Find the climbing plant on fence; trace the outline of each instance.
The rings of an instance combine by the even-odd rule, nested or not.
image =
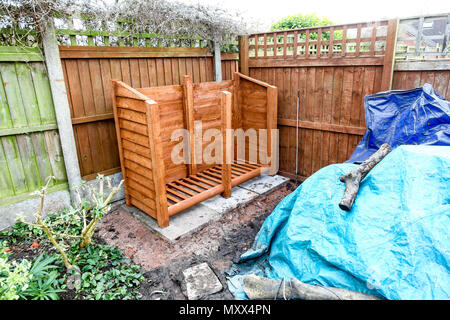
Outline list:
[[[5,0],[0,3],[0,22],[1,32],[0,45],[13,45],[30,46],[39,42],[40,36],[46,27],[47,20],[53,20],[56,27],[60,44],[70,45],[121,46],[153,46],[206,47],[209,41],[218,41],[224,43],[223,50],[228,51],[236,42],[236,35],[245,32],[247,23],[238,12],[230,12],[217,7],[202,5],[188,5],[172,1],[160,0],[149,1],[141,0],[120,0],[113,4],[104,1],[82,0],[63,0],[59,1],[47,0]]]

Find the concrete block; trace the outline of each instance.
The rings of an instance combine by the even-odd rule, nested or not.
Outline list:
[[[37,197],[29,199],[3,207],[0,207],[0,230],[8,228],[16,223],[17,218],[22,217],[28,222],[35,222],[33,215],[39,211],[40,197],[36,196]],[[68,190],[62,190],[46,194],[44,204],[44,217],[47,212],[62,210],[70,205],[70,195]]]
[[[244,189],[237,186],[232,189],[232,195],[228,198],[224,198],[220,195],[218,195],[202,202],[203,205],[222,214],[234,209],[242,205],[247,203],[257,197],[259,194],[250,190]]]
[[[223,214],[247,203],[251,201],[260,195],[268,192],[274,189],[290,179],[279,176],[263,176],[255,178],[240,186],[233,188],[231,197],[227,198],[218,195],[173,216],[169,220],[169,227],[161,228],[157,225],[157,221],[150,216],[135,207],[128,207],[124,205],[121,207],[131,214],[148,228],[164,237],[168,241],[173,242],[181,237],[186,236],[200,229],[210,222],[220,219]]]
[[[218,220],[222,214],[201,204],[198,204],[169,218],[169,226],[162,228],[158,226],[157,221],[147,214],[135,207],[128,207],[125,205],[121,206],[147,227],[156,232],[168,240],[172,242],[183,236],[193,233],[208,223],[208,222]]]
[[[221,291],[223,287],[219,280],[207,263],[201,263],[201,264],[191,267],[183,271],[183,273],[186,283],[187,294],[189,300],[196,300],[201,299],[207,296]]]
[[[290,179],[279,175],[272,176],[266,175],[262,175],[246,182],[238,186],[241,188],[255,192],[261,195],[269,192],[287,182]]]

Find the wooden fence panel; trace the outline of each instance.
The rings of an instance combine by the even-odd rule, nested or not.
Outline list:
[[[393,79],[393,89],[411,89],[422,86],[423,84],[427,83],[431,84],[438,94],[445,98],[446,100],[450,101],[450,70],[412,70],[408,71],[395,71]]]
[[[296,161],[297,93],[300,98],[298,129],[298,176],[307,177],[328,164],[342,162],[349,158],[365,131],[363,97],[390,88],[393,52],[397,27],[396,20],[313,28],[249,35],[247,40],[240,40],[241,45],[248,43],[247,47],[241,47],[241,51],[247,49],[249,58],[248,65],[250,76],[278,87],[278,123],[280,147],[280,174],[295,175]]]
[[[33,192],[45,185],[48,177],[53,175],[56,179],[50,185],[49,192],[67,188],[67,181],[61,147],[58,133],[50,88],[45,65],[35,56],[31,62],[27,62],[29,55],[25,49],[22,54],[14,57],[18,60],[23,58],[23,61],[0,62],[0,166],[0,201],[2,206],[32,197]],[[0,53],[0,61],[10,60],[3,57],[3,47]]]
[[[207,48],[145,48],[109,47],[61,46],[60,51],[71,112],[82,178],[86,180],[94,179],[98,173],[111,174],[120,171],[119,156],[112,109],[112,95],[111,79],[118,79],[131,86],[137,88],[181,84],[183,75],[190,75],[194,83],[214,81],[214,73],[213,56]],[[231,79],[236,67],[237,55],[225,54],[222,64],[223,79]]]

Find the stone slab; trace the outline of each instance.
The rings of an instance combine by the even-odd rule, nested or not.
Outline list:
[[[261,175],[238,186],[241,188],[255,192],[261,195],[265,194],[280,186],[290,180],[288,178],[278,175],[271,176],[267,175]]]
[[[220,218],[221,214],[201,204],[198,204],[169,218],[169,226],[162,228],[158,226],[157,221],[147,214],[135,207],[128,207],[124,205],[121,207],[131,214],[142,223],[153,231],[155,231],[168,240],[172,242],[178,240],[180,237],[185,236],[194,232],[208,223],[216,220]]]
[[[232,188],[232,195],[228,198],[224,198],[220,195],[215,196],[209,199],[202,202],[202,204],[210,209],[218,212],[223,214],[245,204],[256,198],[259,194],[255,192],[245,189],[241,188],[239,186]]]
[[[247,203],[253,200],[260,195],[272,191],[290,179],[279,176],[270,176],[264,175],[253,179],[232,189],[232,195],[228,198],[223,198],[220,194],[169,218],[169,227],[161,228],[157,225],[157,221],[150,216],[135,207],[128,207],[124,204],[122,207],[151,230],[158,233],[168,241],[173,242],[200,229],[209,223],[218,220],[223,214]]]
[[[196,300],[201,299],[210,295],[218,292],[222,290],[223,288],[222,284],[207,263],[202,263],[187,269],[183,271],[184,278],[185,278],[187,294],[189,300]]]

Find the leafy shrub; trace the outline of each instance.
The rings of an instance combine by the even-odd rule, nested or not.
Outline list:
[[[0,300],[15,300],[19,299],[19,295],[22,290],[26,290],[31,279],[33,275],[29,272],[30,266],[29,261],[25,260],[19,263],[15,261],[8,261],[8,255],[0,245]]]
[[[319,17],[314,13],[310,14],[304,14],[306,15],[299,14],[285,17],[280,20],[272,25],[271,31],[282,30],[287,30],[305,28],[320,26],[334,25],[332,21],[325,17]]]
[[[60,275],[57,269],[59,267],[54,264],[58,259],[54,256],[46,256],[42,254],[33,262],[29,271],[32,276],[32,280],[29,283],[28,287],[23,290],[19,295],[21,299],[44,300],[58,300],[59,298],[58,293],[65,292],[64,287],[64,279],[59,280]]]

